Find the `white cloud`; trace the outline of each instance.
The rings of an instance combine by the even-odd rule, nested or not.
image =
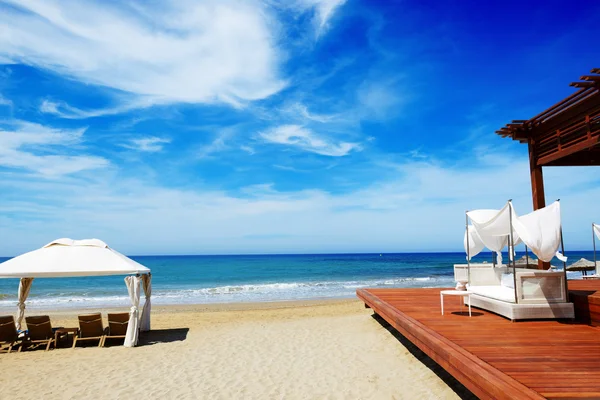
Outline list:
[[[272,16],[262,3],[254,1],[210,0],[199,3],[192,1],[172,1],[161,3],[132,2],[125,5],[96,1],[89,2],[48,0],[44,2],[26,1],[9,1],[14,7],[4,7],[0,16],[0,57],[21,63],[53,71],[59,74],[88,83],[106,86],[161,102],[215,103],[222,102],[237,104],[246,101],[265,98],[283,88],[286,84],[279,76],[279,53],[274,35]],[[48,103],[43,108],[48,112],[76,115],[82,111]]]
[[[235,134],[237,128],[234,126],[224,128],[218,131],[212,141],[205,145],[200,148],[197,153],[198,158],[202,159],[207,158],[211,156],[216,153],[222,152],[227,150],[231,147],[229,143]]]
[[[93,110],[84,110],[71,106],[63,101],[54,101],[46,99],[42,101],[39,108],[41,112],[58,116],[67,119],[83,119],[102,116],[119,114],[130,110],[149,107],[155,105],[161,104],[161,101],[155,98],[145,97],[137,97],[135,98],[121,99],[121,103],[117,106]]]
[[[365,117],[379,119],[385,119],[391,116],[398,115],[406,101],[406,93],[401,93],[401,89],[395,80],[369,80],[364,82],[359,86],[357,94],[360,106],[359,110],[363,113]]]
[[[5,97],[1,94],[0,95],[0,106],[3,106],[12,107],[13,103],[11,100]]]
[[[265,141],[271,143],[296,147],[303,150],[321,155],[337,157],[348,155],[351,151],[360,151],[361,147],[359,143],[343,142],[335,143],[315,133],[309,129],[298,125],[281,125],[259,133],[259,137]]]
[[[310,9],[314,10],[313,24],[314,24],[317,37],[318,37],[328,29],[330,19],[333,17],[335,11],[347,1],[345,0],[299,0],[294,4],[301,9]]]
[[[532,210],[527,159],[504,154],[505,163],[498,164],[470,157],[453,166],[434,162],[410,162],[381,166],[381,175],[388,176],[354,191],[336,194],[320,190],[280,191],[271,183],[245,187],[237,194],[215,190],[187,190],[162,187],[138,180],[98,178],[84,183],[74,178],[63,180],[60,184],[3,177],[0,181],[0,193],[20,193],[13,199],[4,199],[0,204],[0,215],[24,215],[17,224],[0,224],[0,254],[8,255],[38,247],[57,237],[99,237],[128,254],[161,254],[309,252],[459,251],[462,246],[465,210],[476,208],[499,208],[511,197],[519,214]],[[589,222],[600,220],[600,210],[591,200],[600,196],[597,176],[592,169],[578,168],[548,169],[546,176],[547,199],[561,197],[566,249],[590,249]]]
[[[166,138],[162,138],[151,136],[147,137],[131,139],[128,143],[121,144],[121,146],[126,148],[143,152],[159,152],[163,150],[163,145],[171,142],[171,139]]]
[[[86,170],[101,168],[108,165],[108,161],[100,157],[85,155],[72,155],[68,153],[70,148],[81,143],[85,128],[72,130],[50,128],[42,125],[23,121],[12,121],[7,128],[0,128],[0,166],[32,171],[47,176],[58,176],[75,173]]]
[[[333,121],[339,116],[335,115],[316,114],[310,112],[307,106],[299,102],[295,102],[285,107],[281,110],[283,114],[292,118],[323,123],[328,123]]]
[[[241,145],[240,148],[243,151],[251,155],[257,154],[254,148],[250,146],[246,145]]]

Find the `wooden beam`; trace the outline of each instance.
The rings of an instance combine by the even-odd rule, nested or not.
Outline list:
[[[570,83],[570,86],[580,88],[588,88],[595,87],[595,83],[593,82],[574,82]]]
[[[541,166],[546,165],[560,159],[571,155],[584,150],[592,148],[600,143],[600,136],[595,136],[590,139],[584,140],[574,145],[565,148],[543,157],[537,159],[537,165],[541,167]]]
[[[589,81],[600,82],[600,75],[588,75],[580,77],[581,80],[585,81]]]
[[[585,150],[571,155],[566,157],[561,158],[543,166],[600,166],[600,148],[594,148],[590,150]]]

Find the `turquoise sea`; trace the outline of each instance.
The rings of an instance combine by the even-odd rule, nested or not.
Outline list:
[[[453,263],[465,263],[465,253],[401,253],[397,254],[339,254],[293,255],[179,256],[132,256],[135,260],[150,268],[153,274],[153,304],[191,304],[272,301],[353,297],[357,288],[430,287],[453,287]],[[34,280],[27,306],[37,308],[46,307],[56,308],[71,307],[127,306],[129,302],[122,275],[109,277],[47,278]],[[0,279],[0,308],[13,307],[17,301],[18,279]],[[593,260],[593,252],[568,252],[569,264],[583,257]],[[474,262],[491,261],[491,253],[476,256]],[[570,277],[579,277],[579,273],[572,273]],[[555,259],[554,265],[559,266],[563,265]],[[0,258],[1,263],[9,258]]]

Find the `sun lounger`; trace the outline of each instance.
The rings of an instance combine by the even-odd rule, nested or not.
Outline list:
[[[15,325],[15,321],[12,315],[10,316],[0,316],[0,352],[5,352],[10,353],[14,345],[15,346],[19,346],[18,352],[20,352],[22,348],[22,343]]]
[[[55,341],[55,335],[50,320],[49,316],[31,316],[29,317],[25,317],[27,328],[27,334],[24,343],[28,347],[32,345],[35,348],[45,344],[46,347],[45,351],[48,351],[50,347]]]
[[[104,340],[105,332],[103,327],[101,313],[94,313],[96,314],[79,315],[78,318],[80,327],[79,332],[75,336],[73,340],[73,348],[75,348],[78,341],[97,340],[99,341],[98,347],[102,347]]]
[[[108,325],[104,342],[105,343],[107,339],[125,339],[128,323],[130,317],[128,312],[123,313],[108,313]]]

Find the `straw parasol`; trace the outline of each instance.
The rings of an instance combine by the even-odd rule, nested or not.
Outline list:
[[[581,258],[580,260],[574,263],[567,267],[567,271],[579,271],[583,272],[584,276],[588,271],[593,271],[595,270],[595,266],[593,261],[590,261],[584,258]]]
[[[523,255],[521,258],[515,261],[515,264],[521,266],[525,266],[526,268],[530,266],[537,268],[538,264],[538,260],[531,257],[526,256],[528,255]]]

